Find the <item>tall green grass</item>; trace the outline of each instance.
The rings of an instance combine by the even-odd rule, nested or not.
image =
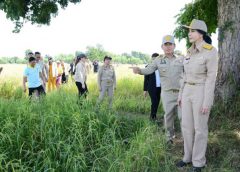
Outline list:
[[[182,142],[178,143],[172,147],[168,147],[165,143],[164,132],[156,124],[149,121],[150,102],[149,98],[145,99],[142,94],[142,79],[138,78],[123,78],[118,81],[117,89],[115,95],[113,109],[108,109],[107,101],[99,108],[96,107],[96,101],[99,93],[95,82],[89,83],[89,95],[82,105],[78,104],[77,90],[76,86],[71,82],[60,89],[52,92],[38,101],[34,100],[30,101],[19,85],[19,81],[13,81],[1,83],[0,88],[0,171],[73,171],[120,172],[172,172],[177,171],[174,164],[178,160],[182,158]],[[206,171],[229,171],[233,172],[238,171],[240,162],[239,158],[240,150],[239,146],[240,134],[238,137],[239,127],[239,116],[236,114],[240,111],[238,106],[239,102],[239,98],[237,98],[230,111],[221,104],[214,108],[210,121],[210,130],[209,143],[207,155],[209,165]],[[234,113],[234,118],[224,118],[225,113]],[[160,106],[158,117],[162,118],[162,109]]]
[[[51,93],[38,101],[30,101],[25,94],[20,94],[21,89],[12,83],[5,83],[1,86],[0,113],[0,158],[1,164],[0,171],[103,171],[159,171],[160,167],[160,162],[165,160],[165,143],[163,134],[159,132],[157,126],[153,125],[147,120],[140,118],[134,119],[127,116],[114,113],[114,111],[121,110],[122,114],[126,110],[133,112],[137,111],[142,104],[135,101],[141,97],[141,90],[138,89],[139,80],[132,82],[124,78],[120,83],[119,88],[116,92],[114,110],[108,110],[104,104],[100,109],[96,109],[96,101],[98,94],[95,84],[89,84],[91,94],[89,95],[87,100],[81,105],[78,104],[77,91],[73,82],[59,90]],[[121,108],[127,106],[124,110]],[[124,97],[118,96],[123,95]]]

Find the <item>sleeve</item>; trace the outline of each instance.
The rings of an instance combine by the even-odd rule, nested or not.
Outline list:
[[[140,69],[140,74],[143,75],[147,75],[151,74],[157,70],[158,70],[157,61],[160,59],[155,59],[152,63],[147,66],[146,68]]]
[[[24,71],[23,76],[26,77],[28,76],[28,71],[27,67]]]
[[[146,91],[148,91],[147,87],[148,89],[149,79],[149,75],[145,75],[144,78],[144,86],[143,90]]]
[[[102,72],[102,68],[101,66],[98,72],[98,87],[101,88],[101,82]]]
[[[209,52],[209,55],[206,61],[207,72],[207,76],[205,84],[204,95],[203,107],[206,107],[211,108],[212,104],[213,106],[214,94],[215,86],[217,74],[218,66],[218,54],[216,49],[215,48],[210,51],[212,52]]]
[[[180,78],[180,82],[179,80],[180,84],[179,94],[178,98],[181,99],[182,97],[183,90],[186,82],[186,75],[184,70],[184,66],[183,65],[183,70],[181,75]],[[181,57],[183,63],[184,60],[184,57]]]
[[[116,75],[114,67],[113,69],[113,84],[116,89]]]
[[[180,80],[180,86],[178,99],[182,99],[182,95],[183,91],[186,81],[186,76],[185,71],[183,71],[182,76],[182,78]]]

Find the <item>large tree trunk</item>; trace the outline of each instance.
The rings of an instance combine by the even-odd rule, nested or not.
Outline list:
[[[219,67],[216,86],[216,98],[226,101],[232,98],[239,89],[240,87],[240,0],[218,0],[218,23],[219,33],[218,37],[219,41]]]

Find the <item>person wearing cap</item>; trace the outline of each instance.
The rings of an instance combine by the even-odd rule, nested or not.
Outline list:
[[[78,89],[78,92],[79,98],[83,96],[86,98],[86,93],[87,95],[88,90],[86,82],[87,78],[87,73],[85,65],[86,59],[87,61],[87,56],[85,54],[81,54],[77,56],[75,66],[75,73],[74,77],[76,85]]]
[[[156,114],[157,116],[158,107],[160,102],[161,92],[161,86],[160,75],[158,70],[156,70],[156,71],[149,75],[145,75],[144,78],[144,96],[146,97],[148,92],[151,99],[151,107],[150,120],[155,121],[157,118]],[[153,53],[152,56],[152,61],[156,59],[160,55],[157,53]]]
[[[216,80],[218,64],[218,54],[216,49],[211,44],[211,38],[207,34],[207,27],[204,21],[194,19],[189,26],[182,26],[189,29],[189,35],[188,33],[189,40],[192,45],[189,49],[183,63],[184,65],[184,77],[182,85],[180,91],[178,100],[178,104],[182,107],[182,130],[184,141],[184,154],[183,159],[175,165],[180,168],[192,163],[193,167],[192,167],[191,171],[197,172],[201,172],[202,168],[204,168],[206,164],[206,159],[205,155],[207,146],[208,136],[208,121],[211,108],[213,104],[215,84]]]
[[[147,68],[140,69],[139,67],[131,67],[133,70],[133,72],[142,75],[148,75],[152,73],[157,70],[159,70],[161,81],[161,96],[164,112],[165,112],[164,117],[164,121],[166,132],[167,142],[171,144],[173,143],[173,138],[175,137],[174,128],[174,118],[177,113],[179,119],[181,124],[181,111],[180,106],[179,108],[177,104],[179,89],[180,91],[180,81],[182,80],[183,72],[183,57],[179,57],[174,54],[175,44],[174,37],[170,35],[167,35],[163,37],[162,44],[162,50],[164,51],[164,55],[161,59],[160,57],[155,59],[152,63],[147,66]]]
[[[112,57],[106,56],[104,58],[104,62],[103,66],[101,66],[98,72],[98,86],[100,93],[98,101],[98,103],[102,102],[104,98],[106,92],[108,93],[109,101],[109,108],[112,108],[113,97],[114,91],[116,88],[116,76],[114,68],[111,64]]]
[[[52,57],[49,57],[48,60],[48,62],[46,66],[47,73],[48,85],[48,90],[49,92],[55,89],[56,89],[56,79],[58,75],[57,66],[55,62],[54,62]]]
[[[24,72],[23,81],[23,88],[25,93],[26,91],[26,82],[28,82],[29,97],[30,96],[31,98],[33,94],[36,93],[36,96],[39,97],[41,95],[45,94],[45,92],[43,87],[44,84],[45,86],[45,80],[42,74],[41,70],[36,64],[36,59],[33,57],[29,57],[29,65],[25,68]],[[42,79],[42,83],[41,81]],[[42,84],[43,81],[43,85]]]

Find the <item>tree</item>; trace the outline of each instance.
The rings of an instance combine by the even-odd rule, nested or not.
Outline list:
[[[6,13],[6,17],[11,20],[15,23],[15,28],[13,32],[19,32],[22,27],[24,23],[29,21],[33,24],[37,24],[44,25],[46,24],[49,25],[52,17],[56,17],[57,16],[59,7],[63,8],[67,7],[69,3],[73,3],[75,4],[80,2],[82,0],[0,0],[0,10],[4,11]]]
[[[176,17],[177,17],[177,24],[181,25],[185,25],[190,23],[193,18],[197,19],[204,20],[208,26],[208,30],[209,34],[214,33],[218,27],[218,38],[219,42],[218,46],[219,52],[219,66],[217,79],[216,86],[216,99],[226,101],[234,97],[235,93],[239,90],[240,86],[240,79],[239,75],[240,71],[240,15],[240,0],[195,0],[194,2],[186,5],[185,6]],[[187,38],[187,30],[182,29],[181,27],[177,27],[174,32],[176,37],[182,39]]]

